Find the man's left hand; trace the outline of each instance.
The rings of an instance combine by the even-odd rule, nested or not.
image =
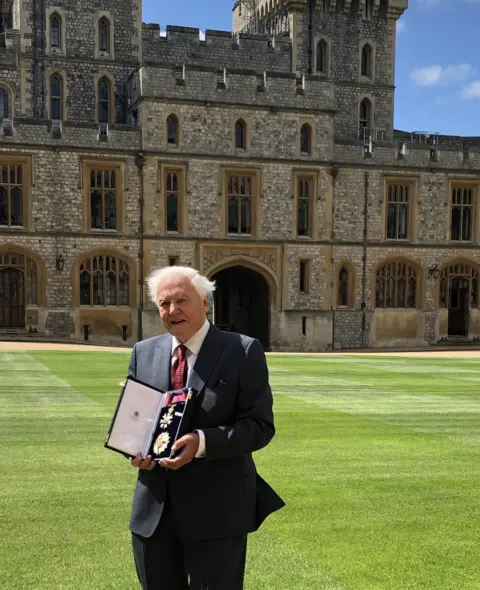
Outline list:
[[[192,461],[198,451],[200,439],[198,433],[190,433],[177,440],[172,449],[175,452],[181,449],[181,453],[176,458],[170,459],[162,459],[158,462],[161,466],[173,470],[177,470]]]

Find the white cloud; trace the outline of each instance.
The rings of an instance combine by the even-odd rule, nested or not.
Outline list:
[[[419,68],[411,72],[410,77],[417,86],[428,87],[452,84],[464,81],[473,71],[473,67],[469,64],[458,64],[444,67],[438,65],[434,65],[424,68]]]
[[[460,97],[464,100],[468,100],[476,98],[480,98],[480,81],[478,80],[472,82],[468,85],[462,88],[460,92]]]
[[[397,23],[396,29],[397,33],[400,33],[406,31],[407,27],[406,21],[404,20],[398,20]]]
[[[205,33],[204,31],[200,31],[200,40],[203,41],[205,40]]]

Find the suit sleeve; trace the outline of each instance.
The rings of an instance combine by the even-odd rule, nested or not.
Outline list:
[[[206,455],[206,459],[223,459],[252,453],[268,445],[275,433],[273,410],[273,400],[272,393],[269,383],[267,362],[263,349],[258,340],[252,340],[245,352],[246,361],[241,372],[240,387],[237,398],[236,419],[232,425],[228,425],[204,429]]]
[[[132,351],[128,370],[128,377],[131,377],[136,378],[137,365],[136,352],[136,344],[135,344]]]

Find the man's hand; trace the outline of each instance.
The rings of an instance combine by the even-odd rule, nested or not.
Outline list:
[[[153,461],[152,462],[152,458],[149,454],[144,460],[140,452],[135,458],[131,460],[131,465],[136,468],[144,470],[151,470],[155,468],[157,462]]]
[[[189,463],[193,460],[198,450],[200,441],[198,433],[190,433],[177,440],[172,449],[174,453],[182,448],[180,455],[173,459],[161,459],[159,463],[161,466],[173,470],[177,470]]]

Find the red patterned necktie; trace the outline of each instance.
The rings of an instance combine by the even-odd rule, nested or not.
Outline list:
[[[179,345],[177,348],[177,357],[173,363],[171,369],[171,382],[172,390],[179,390],[185,387],[187,379],[187,375],[188,367],[186,359],[186,347],[183,345]]]

